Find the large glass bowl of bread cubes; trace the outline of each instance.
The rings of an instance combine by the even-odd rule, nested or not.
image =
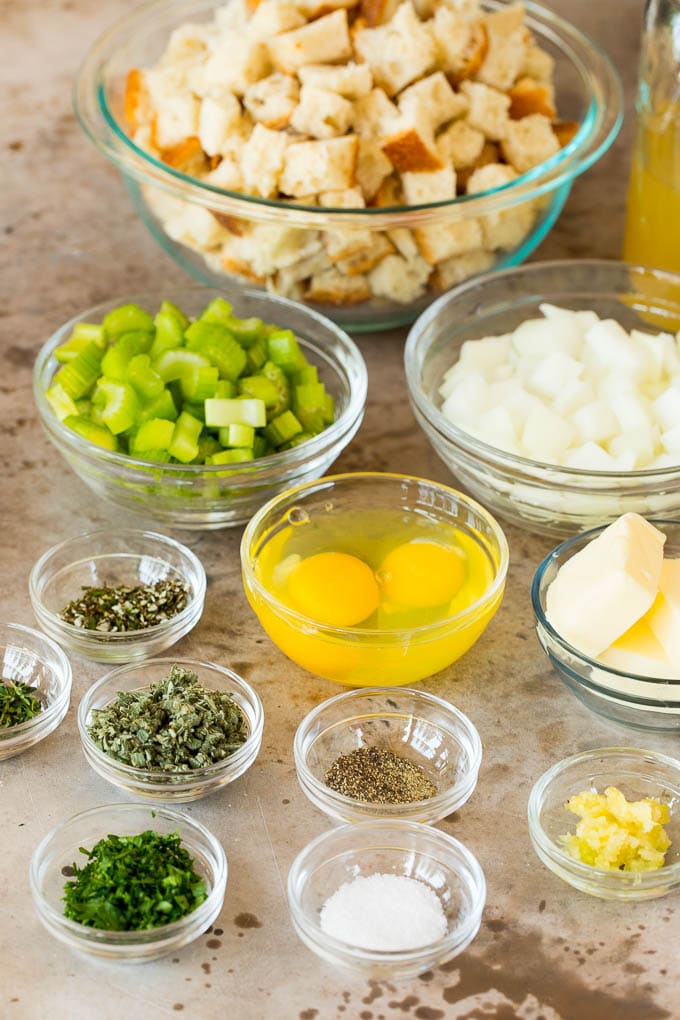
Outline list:
[[[620,81],[608,58],[579,30],[540,5],[490,0],[221,0],[154,0],[115,25],[90,49],[75,85],[76,112],[88,136],[121,171],[138,214],[165,251],[200,281],[228,289],[254,285],[318,308],[348,329],[369,330],[409,323],[439,294],[476,273],[521,263],[548,233],[562,209],[574,179],[603,154],[619,130],[622,105]]]
[[[608,522],[627,512],[673,518],[680,512],[680,360],[680,275],[614,261],[572,260],[527,264],[466,283],[436,301],[412,327],[405,349],[405,370],[413,412],[434,449],[460,483],[495,514],[533,532],[560,538]]]
[[[356,434],[363,418],[367,389],[367,369],[360,351],[345,331],[314,310],[261,291],[240,291],[232,308],[221,292],[191,284],[188,288],[128,295],[84,311],[59,328],[40,350],[34,369],[34,396],[45,433],[78,476],[103,499],[159,522],[187,529],[214,529],[245,524],[262,504],[290,486],[321,476]]]

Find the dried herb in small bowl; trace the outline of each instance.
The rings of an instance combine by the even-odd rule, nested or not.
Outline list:
[[[249,734],[248,722],[241,708],[229,694],[203,687],[196,673],[181,666],[173,665],[168,676],[157,683],[136,691],[120,692],[109,705],[92,711],[92,718],[87,728],[91,738],[102,751],[125,764],[141,769],[168,772],[189,772],[219,762],[235,752],[246,740]]]
[[[80,629],[98,631],[104,633],[119,633],[142,630],[162,623],[176,616],[186,608],[192,589],[182,581],[175,579],[163,579],[148,585],[128,586],[82,586],[83,595],[69,603],[59,614],[62,620]]]
[[[43,703],[36,695],[37,687],[15,680],[2,677],[0,681],[0,727],[10,727],[27,721],[39,714],[43,709]]]
[[[165,835],[147,829],[139,835],[124,836],[110,835],[100,840],[91,850],[80,848],[89,861],[81,869],[76,862],[72,865],[74,877],[64,885],[65,917],[84,925],[108,931],[133,931],[150,929],[176,921],[195,910],[207,897],[208,893],[204,882],[194,869],[194,861],[176,832]]]

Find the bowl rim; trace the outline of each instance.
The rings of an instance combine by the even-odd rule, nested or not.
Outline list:
[[[99,946],[112,945],[123,949],[141,944],[148,945],[169,940],[185,931],[188,926],[203,926],[203,918],[208,918],[218,901],[224,896],[228,874],[228,860],[220,840],[204,825],[191,816],[162,805],[147,805],[136,802],[102,804],[74,814],[56,825],[43,837],[32,854],[29,866],[29,879],[32,895],[40,913],[56,927],[75,936],[80,945],[95,941]],[[211,887],[207,897],[197,908],[174,922],[152,928],[130,931],[113,931],[83,925],[66,917],[52,906],[42,892],[39,874],[42,858],[55,838],[74,824],[90,817],[103,816],[112,809],[130,814],[141,809],[147,810],[150,818],[147,828],[153,829],[153,816],[160,816],[172,822],[183,825],[201,835],[208,845],[215,859],[215,868],[211,867]],[[103,823],[102,837],[106,831]]]
[[[485,904],[487,887],[484,872],[475,855],[460,840],[432,826],[404,819],[372,819],[336,826],[327,830],[307,844],[297,855],[288,872],[287,889],[289,908],[294,920],[315,945],[323,946],[337,958],[344,958],[354,962],[390,963],[394,965],[422,962],[430,958],[434,952],[449,951],[468,944],[478,929]],[[361,840],[364,833],[369,839],[371,831],[376,829],[413,835],[414,840],[429,840],[444,852],[457,856],[456,869],[449,863],[445,866],[460,876],[465,873],[465,884],[473,901],[470,912],[462,925],[458,925],[440,938],[421,947],[407,950],[375,950],[359,947],[326,933],[302,909],[299,896],[302,870],[316,851],[327,846],[326,861],[365,849]],[[357,836],[354,848],[335,854],[333,844],[350,832]],[[414,849],[410,854],[423,854],[422,850]],[[400,849],[389,845],[387,849]]]
[[[293,311],[308,318],[310,330],[315,324],[332,333],[344,352],[357,378],[348,389],[347,405],[334,422],[317,435],[289,450],[234,464],[229,467],[229,485],[240,486],[271,473],[303,467],[306,462],[341,440],[363,415],[368,387],[368,373],[363,355],[348,333],[332,320],[306,305],[260,290],[245,288],[239,290],[239,298],[264,304],[263,314]],[[33,367],[33,394],[43,426],[72,452],[95,460],[125,472],[139,470],[159,475],[164,481],[181,480],[190,485],[197,478],[218,478],[224,476],[225,465],[160,463],[105,449],[79,435],[59,421],[46,400],[45,392],[54,374],[45,383],[44,378],[52,367],[53,352],[77,323],[99,317],[113,307],[130,302],[142,305],[149,301],[157,306],[167,297],[169,288],[139,291],[114,299],[110,298],[76,314],[58,328],[41,347]],[[206,301],[224,293],[220,288],[188,283],[173,287],[173,297],[178,302],[203,294]],[[326,353],[327,359],[341,376],[345,376],[347,367]],[[318,342],[297,337],[303,347]]]
[[[344,225],[375,226],[428,222],[449,210],[454,216],[480,215],[536,198],[560,186],[586,170],[610,146],[619,131],[623,114],[623,93],[620,77],[606,53],[587,35],[549,9],[526,0],[526,25],[557,46],[578,72],[591,98],[577,135],[553,157],[504,186],[475,195],[419,206],[397,206],[384,209],[325,209],[245,195],[219,188],[167,166],[140,148],[126,135],[109,109],[102,83],[107,65],[125,39],[153,22],[168,6],[167,0],[152,0],[111,26],[92,46],[78,72],[73,93],[74,109],[82,127],[93,143],[123,171],[143,183],[154,184],[174,193],[195,192],[200,204],[214,207],[221,211],[268,221],[295,218],[308,227],[325,222],[329,214],[343,218]],[[217,0],[199,0],[190,5],[184,0],[175,0],[173,7],[191,8],[193,15],[215,8]],[[485,0],[485,7],[493,11],[503,7],[503,0]]]
[[[534,574],[531,585],[530,594],[538,631],[543,630],[560,648],[585,665],[614,676],[655,685],[660,687],[680,685],[680,679],[663,678],[623,671],[589,656],[568,642],[554,627],[548,619],[541,603],[541,589],[547,570],[563,553],[580,545],[585,545],[611,525],[603,524],[572,536],[555,546],[541,561]],[[618,691],[613,692],[591,680],[574,673],[575,679],[597,692],[601,691],[610,695],[615,694],[617,700],[654,705],[657,701]],[[646,519],[649,524],[680,527],[680,519],[657,518],[651,517]]]
[[[531,838],[546,856],[574,875],[592,882],[597,881],[603,885],[616,887],[620,882],[634,883],[642,891],[670,881],[680,882],[680,859],[669,865],[648,872],[635,872],[601,868],[586,864],[573,858],[548,836],[540,821],[542,802],[552,782],[559,777],[567,768],[603,758],[618,756],[629,757],[632,763],[648,759],[676,774],[676,781],[680,786],[680,760],[660,752],[627,746],[614,746],[589,749],[567,757],[554,764],[542,774],[532,787],[527,804],[527,818]],[[565,828],[569,823],[565,819]]]
[[[513,470],[522,478],[534,480],[539,472],[542,480],[555,481],[552,477],[557,474],[564,477],[563,484],[581,485],[589,479],[630,482],[647,480],[651,483],[676,473],[680,468],[680,460],[676,466],[628,471],[594,471],[535,460],[506,452],[479,439],[448,420],[441,411],[424,393],[421,387],[418,369],[423,338],[435,324],[442,310],[470,292],[479,291],[482,299],[485,284],[520,276],[527,280],[527,294],[533,294],[531,277],[547,271],[567,273],[575,268],[617,272],[622,270],[639,275],[644,274],[674,285],[680,293],[680,274],[650,266],[613,259],[560,259],[533,262],[481,274],[463,282],[445,293],[424,310],[409,331],[404,350],[404,364],[409,395],[413,407],[446,441],[470,455],[504,470]]]
[[[135,528],[115,528],[111,529],[98,529],[72,536],[52,546],[36,561],[29,576],[29,592],[33,605],[46,620],[67,639],[81,644],[104,645],[123,645],[142,644],[182,628],[185,623],[191,623],[197,612],[200,616],[204,604],[207,586],[206,572],[201,561],[192,550],[175,539],[154,531]],[[191,594],[186,606],[181,612],[157,624],[136,630],[117,632],[102,632],[78,627],[65,621],[57,614],[46,608],[40,595],[49,577],[42,576],[49,567],[51,558],[67,550],[70,545],[85,540],[123,538],[147,540],[172,549],[185,561],[181,567],[172,567],[191,588]],[[126,553],[103,552],[82,557],[70,563],[69,568],[88,561],[119,556],[123,557],[137,555],[131,547]],[[164,560],[160,554],[154,558]]]
[[[309,786],[316,796],[340,810],[357,808],[369,811],[379,811],[384,818],[398,817],[402,814],[427,809],[427,813],[434,815],[449,802],[467,793],[464,804],[475,788],[482,759],[482,744],[479,732],[468,716],[450,702],[430,693],[409,687],[367,687],[340,693],[324,701],[311,710],[301,721],[295,733],[293,744],[294,760],[300,784]],[[307,764],[304,743],[311,727],[326,710],[347,701],[348,713],[346,719],[335,724],[340,725],[360,715],[364,718],[370,715],[378,717],[383,713],[357,710],[353,717],[350,713],[350,706],[364,698],[377,695],[392,697],[396,703],[402,694],[412,697],[417,701],[436,709],[455,720],[470,745],[466,769],[461,776],[457,775],[454,782],[430,798],[401,804],[382,804],[361,801],[334,791],[314,775]],[[398,715],[403,711],[396,707],[391,714]],[[432,722],[433,726],[443,729],[440,724]]]
[[[94,758],[107,771],[112,771],[129,782],[144,786],[151,784],[170,787],[176,791],[186,789],[231,771],[246,763],[252,764],[259,750],[264,726],[264,709],[261,699],[253,687],[242,677],[233,670],[213,662],[187,658],[158,657],[119,666],[109,671],[87,689],[79,703],[77,713],[77,723],[83,751]],[[245,742],[232,754],[209,765],[186,772],[139,768],[125,763],[106,753],[91,738],[87,729],[87,722],[94,698],[100,691],[121,675],[141,671],[147,668],[162,665],[169,667],[176,665],[189,667],[200,676],[200,670],[210,669],[233,683],[239,693],[245,698],[253,712],[253,723],[248,719],[249,733]],[[147,682],[135,690],[141,690],[150,686]],[[109,703],[115,701],[115,693]]]
[[[39,630],[25,625],[2,621],[0,625],[0,644],[8,645],[10,636],[16,634],[18,645],[20,637],[24,639],[23,647],[30,651],[45,664],[40,653],[30,646],[28,639],[38,639],[46,644],[57,661],[58,665],[49,667],[57,679],[59,690],[53,701],[45,706],[38,714],[21,723],[0,728],[0,748],[11,742],[19,742],[21,738],[47,727],[59,716],[58,723],[68,709],[72,686],[72,670],[69,659],[55,640]],[[51,729],[43,735],[48,736]],[[5,629],[10,634],[4,635]]]
[[[466,619],[494,600],[502,591],[506,580],[509,563],[509,546],[502,528],[490,512],[470,496],[445,484],[417,476],[392,472],[357,471],[328,475],[293,486],[273,497],[252,516],[243,533],[240,548],[243,576],[247,586],[281,617],[303,627],[312,626],[318,632],[330,637],[350,639],[381,639],[386,642],[397,640],[406,633],[418,640],[426,640],[429,634],[436,635],[441,629],[463,624]],[[341,627],[323,624],[287,606],[269,592],[254,571],[251,552],[256,531],[264,517],[277,509],[277,504],[287,502],[314,487],[333,488],[336,484],[359,479],[404,481],[427,485],[453,496],[467,508],[475,511],[486,523],[499,546],[499,560],[492,583],[477,600],[463,610],[432,623],[424,624],[415,627],[390,630],[377,628]]]

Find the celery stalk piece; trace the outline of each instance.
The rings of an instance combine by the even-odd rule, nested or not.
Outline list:
[[[275,330],[268,336],[267,343],[268,359],[280,367],[286,374],[291,376],[305,368],[308,364],[300,348],[294,333],[290,330]]]
[[[293,406],[294,412],[306,430],[316,434],[320,432],[334,420],[332,399],[327,393],[322,383],[308,383],[294,387]]]
[[[155,418],[141,424],[136,434],[130,442],[130,452],[146,452],[152,450],[168,450],[172,441],[175,426],[173,422],[166,419]]]
[[[46,398],[56,417],[61,421],[68,417],[79,416],[79,410],[77,404],[58,382],[56,383],[46,391]]]
[[[118,435],[136,424],[139,407],[139,401],[133,388],[128,384],[100,377],[92,401],[100,408],[102,420],[114,435]]]
[[[171,442],[168,448],[171,455],[183,463],[189,463],[198,455],[198,440],[203,427],[203,423],[184,411],[179,416],[175,424]]]
[[[211,456],[210,461],[211,464],[216,464],[239,463],[239,462],[253,460],[254,456],[252,448],[235,448],[224,450]]]
[[[257,399],[242,398],[230,399],[212,398],[205,401],[206,426],[218,428],[234,424],[248,425],[257,428],[265,426],[266,422],[266,410],[264,401]]]
[[[114,309],[106,315],[102,323],[102,327],[105,335],[109,340],[115,339],[125,333],[140,330],[153,335],[154,329],[154,322],[152,316],[139,307],[133,304],[125,304]]]
[[[215,366],[219,369],[219,373],[222,378],[234,381],[242,374],[246,366],[247,357],[245,352],[227,329],[218,322],[207,322],[200,319],[190,325],[185,333],[187,349],[201,353]]]
[[[88,393],[100,375],[102,355],[101,349],[95,342],[91,341],[71,360],[60,368],[54,378],[54,383],[59,384],[72,399],[79,399]]]
[[[83,338],[97,343],[102,350],[106,347],[106,338],[102,324],[90,323],[82,321],[75,324],[72,334],[72,338]]]
[[[324,399],[322,410],[323,419],[325,424],[328,425],[332,424],[335,420],[335,404],[332,395],[326,392]]]
[[[183,345],[184,339],[184,332],[190,322],[178,307],[165,300],[154,319],[155,335],[150,352],[152,359],[156,360],[165,350],[175,349]]]
[[[240,319],[232,315],[225,323],[241,346],[248,349],[261,339],[264,339],[266,332],[264,324],[259,318],[253,317],[246,319]]]
[[[266,455],[272,451],[271,445],[264,435],[260,433],[255,433],[255,434],[252,446],[254,458],[258,458]]]
[[[187,372],[199,367],[210,367],[210,361],[200,353],[182,349],[165,351],[152,365],[165,383],[182,379]]]
[[[221,452],[222,448],[217,438],[208,434],[202,433],[198,441],[198,452],[194,462],[204,464],[209,463],[209,458],[216,453]]]
[[[118,448],[118,444],[116,438],[106,426],[99,425],[86,418],[78,416],[67,416],[62,423],[87,440],[105,449],[115,452]]]
[[[198,403],[186,401],[184,401],[182,408],[183,411],[205,424],[205,400]]]
[[[197,403],[214,396],[219,379],[218,369],[212,365],[207,367],[198,367],[185,373],[180,382],[183,396],[188,400]]]
[[[151,338],[149,334],[137,331],[123,334],[110,346],[104,355],[101,364],[101,371],[104,376],[121,381],[127,381],[128,366],[134,357],[147,353],[150,347]]]
[[[159,398],[165,390],[164,382],[160,376],[151,366],[151,360],[148,354],[137,354],[128,363],[124,381],[128,382],[135,390],[143,401],[151,401]]]
[[[137,420],[139,424],[154,418],[163,418],[174,422],[178,416],[177,408],[169,389],[165,388],[161,394],[157,399],[143,405],[140,409]]]
[[[302,385],[310,383],[319,383],[318,370],[316,366],[307,363],[306,367],[297,372],[294,379],[295,385]]]
[[[212,300],[201,313],[199,317],[200,321],[221,323],[223,325],[229,325],[230,320],[234,318],[232,314],[232,305],[223,298],[219,297]]]
[[[261,337],[254,342],[246,351],[247,364],[247,368],[251,373],[259,371],[263,366],[267,360],[267,346],[265,338]]]
[[[162,449],[152,449],[136,452],[130,451],[131,455],[139,458],[139,459],[151,461],[158,463],[169,463],[171,460],[171,456],[168,450]]]
[[[284,372],[276,365],[272,361],[267,361],[262,368],[262,374],[276,387],[278,394],[278,401],[274,404],[268,407],[269,418],[275,417],[282,413],[290,407],[291,395],[291,389],[287,378]]]
[[[238,391],[236,383],[225,379],[219,379],[214,396],[218,398],[232,398],[237,396]]]
[[[252,448],[254,443],[255,435],[255,430],[252,426],[236,424],[233,424],[219,429],[219,442],[224,447],[241,447]]]
[[[264,430],[264,434],[269,441],[275,446],[279,446],[289,441],[297,434],[303,431],[302,425],[292,411],[288,410],[281,415],[273,419]]]
[[[262,375],[258,376],[246,376],[239,379],[237,384],[239,394],[244,396],[251,397],[263,400],[268,411],[277,406],[280,400],[280,392],[276,385],[269,379]]]
[[[292,449],[307,442],[310,439],[314,438],[314,434],[306,431],[298,433],[291,439],[277,448],[281,451]]]

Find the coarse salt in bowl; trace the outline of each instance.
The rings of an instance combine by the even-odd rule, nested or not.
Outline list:
[[[462,843],[437,829],[407,821],[366,821],[331,829],[310,843],[296,858],[288,875],[288,898],[294,928],[303,942],[326,962],[371,979],[408,980],[453,958],[468,946],[479,930],[486,896],[486,885],[482,870],[476,859]],[[326,927],[334,928],[333,921],[323,920],[323,909],[344,884],[378,875],[405,877],[423,883],[427,891],[436,894],[444,917],[443,931],[426,944],[415,947],[383,949],[367,948],[369,940],[384,937],[378,932],[379,922],[370,908],[376,905],[364,899],[365,915],[357,918],[367,934],[362,946],[330,934]],[[408,929],[409,919],[405,911],[401,918],[404,930]],[[379,891],[387,885],[374,880],[371,886]],[[429,923],[424,930],[432,932]]]

